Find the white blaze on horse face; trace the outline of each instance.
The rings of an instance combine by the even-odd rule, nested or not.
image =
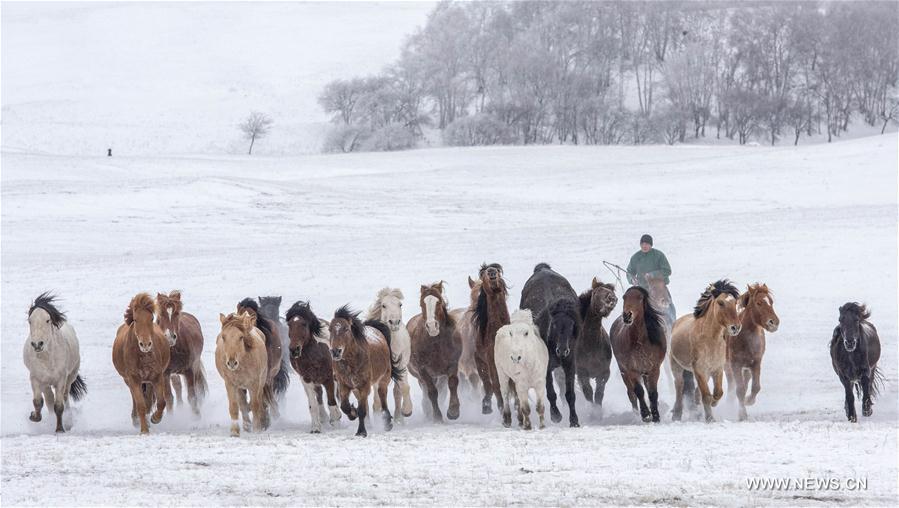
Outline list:
[[[426,329],[429,335],[433,337],[439,335],[440,330],[438,322],[436,318],[436,307],[438,300],[437,296],[429,295],[424,298],[425,310],[425,319]]]

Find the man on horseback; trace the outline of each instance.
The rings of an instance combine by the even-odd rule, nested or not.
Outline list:
[[[633,285],[638,285],[649,290],[649,279],[663,279],[666,286],[669,284],[669,277],[671,274],[671,268],[665,255],[660,251],[653,248],[653,238],[648,234],[643,234],[640,240],[640,250],[632,256],[626,270],[628,282]]]

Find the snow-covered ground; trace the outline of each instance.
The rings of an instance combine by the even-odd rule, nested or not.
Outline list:
[[[406,504],[410,505],[785,504],[847,503],[892,506],[896,502],[897,340],[897,138],[887,135],[808,147],[532,147],[422,150],[399,153],[293,157],[74,157],[2,152],[2,502],[7,505],[174,504]],[[412,298],[422,283],[445,278],[453,307],[467,303],[467,281],[482,261],[502,263],[511,286],[510,309],[517,306],[520,290],[536,262],[547,261],[582,291],[594,275],[610,280],[600,261],[626,262],[644,231],[652,234],[673,265],[672,292],[680,313],[687,312],[707,283],[726,276],[741,284],[764,280],[774,291],[781,329],[769,338],[759,403],[750,408],[751,422],[736,422],[732,404],[717,408],[719,423],[671,422],[667,413],[674,398],[666,381],[661,396],[665,418],[657,425],[639,423],[631,416],[620,379],[614,373],[607,389],[606,417],[600,421],[582,406],[582,429],[552,424],[544,431],[503,430],[497,415],[481,416],[476,400],[464,398],[461,421],[438,425],[425,422],[414,386],[415,413],[408,424],[358,440],[352,424],[311,436],[303,391],[294,375],[283,417],[265,434],[229,438],[224,388],[212,362],[219,315],[245,296],[284,295],[285,303],[308,298],[323,317],[347,302],[362,310],[383,285],[400,287]],[[184,408],[141,437],[131,426],[129,394],[111,365],[110,347],[126,303],[137,291],[183,290],[186,309],[200,318],[208,344],[203,354],[212,389],[198,422]],[[79,335],[89,394],[77,408],[71,433],[55,436],[51,417],[38,424],[27,421],[31,395],[21,357],[29,301],[45,289],[55,289]],[[881,364],[888,382],[872,417],[849,425],[842,413],[842,389],[832,370],[827,347],[839,305],[850,300],[868,302],[885,347]],[[758,477],[867,479],[867,490],[817,490],[749,491],[747,480]]]

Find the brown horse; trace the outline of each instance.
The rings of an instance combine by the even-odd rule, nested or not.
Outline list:
[[[450,395],[447,417],[453,421],[459,417],[459,401],[457,392],[459,381],[458,374],[459,362],[462,352],[461,338],[456,332],[456,321],[449,315],[444,289],[444,282],[440,281],[430,285],[421,285],[420,300],[421,313],[412,317],[407,324],[411,340],[410,372],[423,383],[432,409],[431,414],[435,421],[442,422],[442,416],[438,402],[438,391],[436,380],[441,377],[446,377]]]
[[[244,430],[249,431],[251,427],[249,414],[252,410],[252,429],[257,432],[268,428],[270,421],[267,407],[272,401],[270,394],[266,393],[268,370],[268,355],[263,332],[256,327],[257,322],[256,318],[247,313],[227,315],[220,314],[221,331],[216,341],[215,359],[216,367],[225,384],[229,402],[229,414],[231,418],[231,435],[237,438],[240,434],[240,427],[238,423],[239,412],[242,413]]]
[[[316,339],[329,342],[341,410],[352,420],[359,418],[356,436],[367,437],[367,432],[364,421],[368,411],[368,397],[372,387],[376,385],[386,431],[392,430],[392,419],[387,402],[388,385],[391,378],[396,381],[402,378],[402,372],[393,361],[390,345],[390,332],[386,325],[376,320],[369,320],[363,323],[359,318],[359,312],[352,312],[346,305],[337,310],[330,324],[330,337]],[[349,396],[352,391],[357,401],[356,407],[351,406]]]
[[[773,309],[773,298],[766,284],[755,284],[747,287],[747,291],[739,297],[738,302],[741,330],[739,334],[727,341],[727,350],[728,368],[726,373],[729,390],[735,393],[740,405],[739,419],[744,421],[747,417],[746,406],[753,405],[760,390],[760,371],[766,344],[766,332],[773,333],[779,328],[779,318]],[[752,387],[748,400],[746,393],[751,377]]]
[[[151,418],[151,422],[156,424],[161,421],[166,405],[165,398],[168,380],[166,372],[170,359],[170,348],[160,328],[154,323],[155,303],[148,293],[139,293],[131,301],[125,312],[125,323],[118,328],[112,350],[112,360],[115,367],[131,391],[132,401],[132,421],[136,426],[139,422],[141,434],[149,433],[146,416],[156,402],[156,409]]]
[[[307,397],[312,425],[311,433],[320,433],[322,421],[327,417],[323,403],[322,388],[326,394],[330,414],[329,423],[333,426],[340,418],[340,412],[337,407],[335,391],[335,383],[330,353],[326,344],[316,341],[316,337],[324,337],[328,332],[329,323],[317,317],[312,311],[308,302],[296,301],[286,313],[291,364],[301,378]]]
[[[653,308],[662,313],[668,334],[670,337],[671,330],[676,319],[676,312],[668,286],[665,283],[664,277],[652,277],[647,274],[647,284],[646,289],[648,290]]]
[[[452,310],[450,314],[456,325],[456,333],[462,346],[462,350],[458,369],[460,378],[467,381],[472,393],[476,393],[480,383],[475,355],[478,334],[476,326],[472,318],[476,308],[482,282],[467,278],[470,289],[470,301],[469,306]]]
[[[203,349],[204,340],[199,322],[193,315],[182,311],[181,292],[173,291],[168,294],[158,293],[156,299],[157,306],[156,321],[171,346],[170,361],[167,374],[175,391],[178,405],[182,405],[181,388],[181,375],[185,379],[188,400],[194,414],[200,415],[199,407],[208,390],[206,379],[201,357]],[[172,395],[167,386],[166,402],[171,412],[174,408]]]
[[[685,378],[685,372],[691,372],[698,386],[707,422],[715,421],[710,408],[716,405],[723,395],[723,380],[727,357],[727,339],[739,335],[741,326],[735,305],[740,292],[727,280],[719,280],[706,288],[697,303],[692,314],[680,317],[673,326],[670,353],[670,364],[675,381],[676,401],[672,413],[674,421],[680,420],[682,415]],[[707,384],[710,377],[714,384],[714,392],[710,391]]]
[[[268,372],[266,384],[266,397],[270,404],[270,409],[273,417],[279,417],[278,400],[282,398],[289,384],[289,369],[282,353],[282,344],[278,324],[262,315],[257,302],[251,298],[246,298],[237,304],[237,314],[248,313],[255,321],[254,326],[264,334],[268,361]]]
[[[470,319],[477,329],[477,340],[475,352],[475,358],[480,379],[483,384],[484,394],[482,401],[482,414],[492,414],[491,396],[495,397],[498,408],[501,412],[503,408],[503,401],[494,358],[494,347],[496,335],[499,328],[510,323],[510,316],[506,303],[508,292],[501,265],[495,263],[488,265],[484,263],[479,270],[479,277],[481,284],[477,304]]]
[[[658,380],[661,367],[665,359],[667,348],[667,333],[665,329],[663,315],[653,307],[649,292],[640,286],[632,286],[623,295],[623,314],[614,321],[611,331],[611,343],[618,366],[634,411],[638,410],[643,421],[660,422],[658,407]],[[649,408],[644,398],[644,387],[649,396]]]
[[[610,367],[612,352],[609,336],[602,324],[602,320],[610,314],[617,304],[614,284],[605,284],[594,278],[591,285],[591,289],[579,295],[581,317],[583,321],[581,336],[576,345],[576,376],[586,400],[593,403],[601,412],[605,387],[610,375]],[[591,385],[591,379],[596,379],[596,390]]]

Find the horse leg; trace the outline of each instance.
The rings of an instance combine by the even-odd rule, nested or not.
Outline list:
[[[728,360],[725,366],[724,372],[726,377],[728,392],[730,394],[736,395],[739,380],[742,375],[737,373],[740,369],[732,360]]]
[[[63,378],[61,383],[55,387],[55,394],[54,409],[57,419],[57,423],[55,431],[58,433],[65,432],[63,424],[63,416],[68,396],[69,384],[67,383],[68,379],[67,378]]]
[[[580,427],[575,404],[576,398],[574,388],[574,380],[575,374],[574,369],[573,360],[570,356],[567,361],[563,364],[563,368],[565,375],[565,398],[569,408],[569,421],[570,427]]]
[[[174,396],[177,401],[177,405],[179,406],[183,405],[181,376],[178,374],[171,374],[171,385],[174,391]],[[188,385],[188,397],[190,397],[189,384]],[[175,402],[170,400],[169,402],[171,403]]]
[[[142,434],[149,434],[149,429],[146,416],[147,412],[146,402],[144,396],[141,382],[135,382],[126,382],[131,392],[134,407],[139,420],[140,432]]]
[[[404,416],[402,410],[403,396],[402,391],[401,380],[395,380],[393,386],[394,408],[394,418],[397,423],[403,423]]]
[[[530,407],[528,397],[528,388],[526,384],[522,383],[516,383],[515,386],[517,397],[520,403],[519,412],[518,410],[520,426],[525,430],[532,430],[532,426],[530,416]]]
[[[594,395],[594,402],[598,410],[598,414],[601,419],[602,416],[602,408],[604,397],[604,393],[608,379],[609,379],[610,373],[607,369],[605,372],[599,375],[596,379],[596,387]]]
[[[196,416],[200,415],[198,394],[197,393],[197,385],[195,372],[192,367],[184,373],[188,401],[193,414]],[[182,403],[180,394],[177,394],[178,402],[179,407]]]
[[[33,412],[29,415],[29,419],[33,422],[39,422],[42,420],[43,396],[40,384],[34,377],[30,378],[33,394]]]
[[[341,413],[337,407],[336,392],[335,385],[333,380],[329,380],[323,383],[325,393],[327,397],[329,417],[329,423],[333,426],[341,419]]]
[[[313,382],[312,385],[318,409],[319,423],[323,422],[328,416],[325,406],[323,397],[322,386]]]
[[[645,378],[645,382],[648,393],[650,406],[651,421],[657,424],[660,420],[660,417],[658,409],[658,382],[660,374],[660,369],[657,365]]]
[[[451,420],[457,420],[460,414],[460,403],[458,395],[459,378],[457,370],[448,375],[447,382],[450,394],[449,397],[449,401],[447,413],[447,417]]]
[[[757,396],[761,388],[760,383],[760,374],[761,360],[757,360],[753,365],[751,369],[752,381],[752,386],[750,395],[746,401],[746,405],[753,405],[756,401]]]
[[[855,409],[854,402],[853,384],[851,380],[841,377],[841,381],[844,386],[845,394],[845,399],[844,408],[848,421],[853,423],[857,422],[857,415]]]
[[[380,399],[382,410],[382,416],[384,423],[384,429],[388,431],[392,430],[393,426],[392,416],[389,410],[388,399],[388,388],[390,379],[389,375],[386,375],[384,380],[379,383],[377,393],[376,399]]]
[[[748,415],[746,409],[746,392],[749,379],[749,376],[746,368],[738,365],[732,365],[732,368],[727,371],[728,375],[728,379],[733,381],[728,381],[730,389],[730,383],[733,382],[735,385],[733,392],[735,394],[739,404],[739,420],[742,421],[747,419]]]
[[[539,420],[539,428],[544,430],[545,426],[545,418],[544,420],[546,391],[544,386],[538,382],[534,384],[536,395],[536,410],[538,414]]]
[[[242,418],[242,423],[244,431],[249,432],[252,430],[252,423],[250,417],[249,392],[242,388],[237,388],[238,398],[238,402]]]
[[[440,411],[438,399],[438,390],[434,379],[429,372],[424,371],[419,374],[421,382],[423,382],[425,386],[429,406],[431,410],[432,419],[437,423],[442,423],[443,419],[442,412]]]
[[[644,397],[645,392],[642,384],[640,374],[631,375],[630,383],[632,384],[634,394],[638,402],[641,419],[645,422],[651,421],[651,416]]]
[[[267,412],[266,403],[265,386],[258,386],[250,395],[250,402],[249,402],[252,413],[252,424],[254,432],[261,432],[267,428],[269,424],[269,420]]]
[[[706,422],[713,422],[714,418],[711,410],[712,404],[712,394],[709,389],[708,382],[710,376],[698,369],[694,364],[693,374],[700,393],[702,403],[705,416]]]
[[[863,416],[868,417],[873,416],[873,405],[871,397],[871,373],[869,371],[860,377],[859,383],[860,383],[862,390],[862,404]]]
[[[367,414],[368,408],[367,402],[370,390],[370,385],[364,384],[362,388],[354,390],[354,394],[357,400],[357,412],[359,421],[356,436],[361,437],[367,437],[367,432],[365,426],[365,418]]]
[[[402,394],[402,407],[396,412],[404,417],[411,417],[413,410],[413,403],[412,403],[408,370],[406,370],[403,375],[400,385]]]
[[[169,377],[163,373],[157,377],[153,387],[156,391],[157,405],[156,410],[151,417],[151,421],[154,425],[160,423],[166,407],[165,397],[168,390],[169,382]]]
[[[504,372],[498,372],[500,387],[503,399],[502,416],[502,423],[505,428],[511,428],[511,407],[510,379]]]
[[[307,397],[311,423],[311,433],[321,433],[321,425],[320,404],[317,399],[313,383],[309,383],[302,379],[301,380],[302,384]]]
[[[340,408],[348,417],[351,421],[356,419],[358,413],[356,408],[350,404],[349,400],[350,390],[349,386],[339,383],[337,387],[339,400],[340,400]]]
[[[715,407],[722,398],[724,394],[723,386],[724,378],[723,368],[717,370],[712,373],[713,387],[713,397],[711,405]]]
[[[547,395],[550,405],[550,412],[551,420],[555,423],[561,422],[562,417],[561,413],[558,409],[556,403],[557,396],[555,390],[552,368],[548,368],[547,370],[545,383]]]
[[[593,388],[590,383],[590,379],[588,375],[579,373],[577,375],[577,381],[581,388],[583,394],[585,398],[588,402],[593,402],[594,398],[594,393]]]
[[[488,372],[491,377],[491,381],[493,392],[497,405],[497,410],[501,410],[503,406],[503,401],[499,383],[498,373],[495,362],[494,351],[492,347],[488,352]]]
[[[240,433],[240,427],[238,422],[239,416],[239,409],[238,398],[242,395],[240,389],[230,383],[226,383],[226,389],[228,400],[228,407],[231,420],[230,433],[232,437],[239,437]]]
[[[477,369],[483,385],[484,395],[482,399],[482,414],[492,414],[492,409],[491,399],[493,392],[492,380],[490,370],[484,361],[478,356],[476,359]]]
[[[684,392],[684,370],[672,359],[669,363],[671,369],[675,387],[675,403],[672,412],[672,421],[680,421],[682,417]]]
[[[627,395],[630,402],[632,406],[632,411],[635,413],[639,412],[637,399],[635,393],[633,382],[631,376],[629,375],[629,371],[622,370],[620,371],[623,383],[625,386]]]
[[[379,397],[375,396],[372,401],[372,411],[375,412],[381,412],[382,410],[382,402]],[[377,393],[378,389],[378,387],[373,385],[372,388],[375,393]]]

